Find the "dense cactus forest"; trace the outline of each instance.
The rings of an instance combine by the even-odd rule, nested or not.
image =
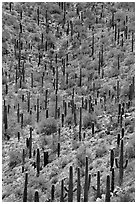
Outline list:
[[[135,202],[135,85],[135,2],[129,2],[24,2],[2,2],[2,9],[2,124],[2,201],[7,202],[110,202]]]

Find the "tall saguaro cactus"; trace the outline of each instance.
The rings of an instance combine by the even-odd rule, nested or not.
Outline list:
[[[120,89],[119,80],[117,82],[117,102],[119,102]]]
[[[98,171],[97,174],[97,198],[101,198],[100,187],[100,171]]]
[[[111,149],[110,156],[110,164],[111,168],[110,166],[110,170],[111,172],[114,164],[114,153],[113,149]]]
[[[79,128],[79,141],[81,141],[81,135],[82,123],[82,107],[80,107],[80,115]]]
[[[131,50],[133,53],[134,49],[134,33],[132,31],[132,50]]]
[[[32,127],[30,127],[30,132],[29,145],[29,158],[33,157],[32,156]]]
[[[23,202],[27,202],[27,191],[28,177],[28,173],[26,173],[25,176],[25,182],[23,196]]]
[[[77,190],[75,189],[73,189],[73,168],[74,167],[70,166],[69,171],[69,183],[68,190],[65,186],[65,190],[68,192],[68,202],[73,202],[73,192]]]
[[[25,149],[23,149],[22,158],[22,174],[24,172],[24,168],[25,160]]]
[[[123,179],[124,169],[127,167],[128,161],[127,159],[125,164],[124,166],[123,155],[123,139],[121,139],[121,145],[120,152],[119,161],[119,165],[118,163],[118,159],[117,158],[115,159],[116,167],[119,168],[119,185],[121,186],[123,182]]]
[[[88,157],[86,156],[85,170],[85,178],[84,191],[84,202],[88,202]]]
[[[77,202],[80,202],[81,194],[81,190],[80,177],[80,168],[78,168],[77,171]]]
[[[110,177],[111,176],[107,175],[106,186],[106,193],[105,202],[110,202]]]
[[[69,183],[68,196],[68,202],[73,202],[73,168],[74,167],[70,166],[69,173]]]
[[[114,186],[115,176],[114,167],[112,168],[111,181],[111,192],[115,191],[114,190]]]
[[[101,60],[101,55],[99,51],[99,59],[98,70],[98,74],[100,77],[100,72]]]
[[[37,122],[39,122],[39,97],[37,100]]]
[[[49,155],[48,157],[48,152],[44,152],[44,168],[48,163],[48,159]]]
[[[54,198],[55,194],[54,196],[55,192],[55,188],[54,184],[52,184],[51,191],[51,202],[54,201]]]
[[[64,180],[61,180],[61,191],[60,202],[64,202],[64,200],[67,195],[67,194],[66,192],[64,196]]]
[[[37,166],[37,178],[39,176],[40,170],[40,153],[38,148],[37,151],[37,156],[36,160]]]
[[[38,26],[39,24],[39,6],[37,9],[37,16]]]

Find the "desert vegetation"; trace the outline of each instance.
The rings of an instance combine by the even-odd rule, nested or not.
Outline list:
[[[2,123],[2,202],[9,202],[113,202],[135,202],[135,2],[129,2],[23,2],[2,2]]]

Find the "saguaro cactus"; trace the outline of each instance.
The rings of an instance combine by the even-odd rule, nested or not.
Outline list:
[[[106,193],[105,202],[110,202],[110,177],[111,176],[107,175],[106,186]]]
[[[116,22],[114,26],[115,30],[115,42],[117,39],[117,26]]]
[[[111,181],[111,192],[115,191],[114,190],[114,184],[115,178],[114,167],[112,168]]]
[[[119,148],[120,142],[120,134],[118,134],[117,139],[117,145]]]
[[[62,112],[62,118],[61,116],[62,123],[62,127],[64,127],[64,114]]]
[[[79,85],[81,88],[82,82],[82,68],[80,66],[80,74]]]
[[[60,143],[58,143],[58,149],[57,147],[58,151],[58,158],[60,155]]]
[[[35,192],[34,198],[34,202],[39,202],[39,194],[37,190]]]
[[[39,97],[37,100],[37,122],[39,122]]]
[[[4,116],[3,117],[4,123],[5,127],[4,125],[5,131],[5,133],[8,128],[8,124],[7,113],[7,107],[4,103]]]
[[[70,166],[69,173],[69,183],[68,196],[68,202],[73,202],[73,168],[74,167]]]
[[[67,192],[64,196],[64,180],[61,180],[61,191],[60,202],[64,202],[64,198],[67,196]]]
[[[20,111],[19,104],[18,102],[17,111],[17,121],[19,124],[20,120]]]
[[[52,184],[51,191],[51,202],[54,201],[55,188],[54,184]]]
[[[79,141],[81,141],[81,135],[82,123],[82,107],[80,107],[80,115],[79,128]]]
[[[110,170],[111,172],[114,164],[114,153],[113,149],[111,149],[110,156],[110,164],[111,168],[110,166]]]
[[[22,174],[24,172],[24,168],[25,160],[25,149],[23,149],[22,158]]]
[[[123,155],[123,138],[121,141],[120,155],[119,158],[119,165],[118,163],[118,159],[117,158],[115,159],[116,167],[119,168],[119,185],[121,186],[123,182],[123,179],[124,169],[127,167],[128,161],[127,159],[125,165],[124,166]]]
[[[48,157],[48,152],[44,152],[44,168],[48,163],[48,159],[49,155]]]
[[[48,93],[48,89],[46,89],[45,94],[45,111],[47,108],[47,103]]]
[[[97,174],[97,198],[101,198],[100,187],[100,171],[98,171]]]
[[[119,98],[120,90],[119,83],[119,79],[117,82],[117,100],[119,103]]]
[[[67,192],[68,192],[68,202],[73,202],[73,192],[77,190],[78,189],[73,189],[73,168],[74,167],[70,166],[69,171],[69,184],[68,189],[65,187],[64,187]]]
[[[55,119],[57,119],[57,113],[58,105],[58,101],[57,88],[56,91],[56,95],[55,93],[56,98],[55,103]]]
[[[88,192],[90,188],[91,178],[91,174],[89,174],[88,179]]]
[[[10,13],[12,9],[12,2],[10,2],[9,5]]]
[[[21,130],[23,127],[23,113],[21,113]]]
[[[100,77],[100,71],[101,61],[100,63],[101,59],[101,55],[99,51],[99,59],[98,70],[98,74]]]
[[[88,202],[88,157],[86,156],[85,170],[85,178],[84,191],[84,202]]]
[[[124,136],[124,128],[122,128],[121,133],[122,139]]]
[[[30,127],[30,132],[29,145],[29,158],[31,158],[32,154],[32,127]]]
[[[134,33],[132,31],[132,53],[134,49]]]
[[[38,26],[39,24],[39,6],[37,9],[37,14]]]
[[[23,196],[23,202],[27,202],[27,191],[28,177],[28,173],[26,173],[25,176],[25,182]]]
[[[18,141],[20,141],[20,132],[18,132]]]
[[[40,170],[40,153],[38,148],[37,151],[37,156],[36,160],[37,166],[37,178],[39,176]]]
[[[31,88],[33,88],[33,73],[31,73]]]
[[[94,135],[94,122],[92,122],[92,135]]]
[[[81,190],[80,177],[80,168],[78,166],[77,173],[77,202],[80,202],[81,194]]]

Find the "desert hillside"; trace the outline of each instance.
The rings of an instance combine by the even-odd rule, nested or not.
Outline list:
[[[135,2],[121,2],[64,2],[3,2],[2,7],[2,108],[3,113],[2,118],[2,202],[93,202],[97,201],[106,202],[135,202],[135,77]]]

